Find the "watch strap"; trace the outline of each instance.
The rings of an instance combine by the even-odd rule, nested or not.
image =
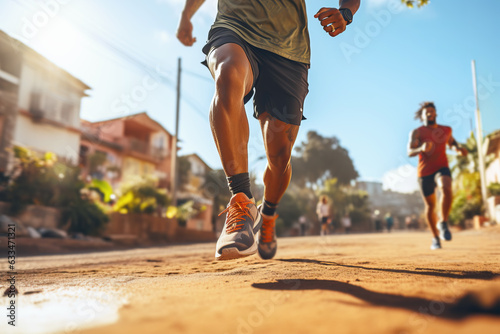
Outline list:
[[[346,8],[342,8],[338,10],[341,12],[341,13],[343,17],[346,22],[346,23],[348,26],[351,22],[352,24],[353,16],[353,15],[350,9]]]

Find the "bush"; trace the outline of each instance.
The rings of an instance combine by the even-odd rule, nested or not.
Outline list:
[[[488,187],[488,189],[490,196],[500,196],[500,183],[496,182],[495,183],[491,183]]]
[[[140,213],[153,214],[162,208],[166,208],[169,202],[166,191],[157,188],[155,180],[150,178],[139,178],[130,181],[122,186],[121,195],[114,207],[114,210],[123,213]]]
[[[109,217],[99,205],[99,204],[83,199],[78,199],[63,209],[60,225],[62,227],[68,227],[68,232],[73,233],[82,233],[86,235],[91,235],[96,236],[100,235],[109,221]]]
[[[79,178],[80,172],[78,168],[68,163],[60,162],[55,154],[48,152],[41,156],[28,149],[21,147],[14,147],[14,153],[16,160],[16,164],[2,191],[1,198],[11,203],[11,213],[15,215],[20,213],[26,205],[33,204],[60,208],[62,212],[60,226],[65,226],[69,224],[69,232],[77,232],[88,234],[97,235],[104,227],[109,218],[95,203],[87,198],[82,198],[81,193],[85,186],[84,182]]]
[[[454,224],[458,224],[462,223],[465,219],[472,219],[476,215],[480,215],[483,213],[482,204],[481,198],[477,196],[473,197],[467,195],[463,190],[461,192],[455,195],[453,202],[449,220]]]
[[[280,202],[277,210],[277,214],[279,214],[279,218],[277,219],[281,222],[277,222],[277,235],[282,235],[286,230],[290,229],[293,225],[299,218],[304,212],[301,208],[300,202],[297,198],[290,195],[289,193],[285,192]]]
[[[26,205],[35,204],[56,207],[64,205],[69,196],[78,194],[79,188],[83,187],[83,183],[78,179],[79,172],[77,168],[58,162],[56,156],[49,152],[40,157],[30,150],[20,147],[14,147],[14,153],[16,160],[16,164],[12,172],[9,176],[9,180],[8,185],[5,190],[5,200],[11,202],[11,213],[16,214],[20,213]]]
[[[179,226],[184,227],[186,227],[187,223],[188,220],[195,216],[200,212],[204,210],[204,208],[199,208],[199,204],[197,206],[193,200],[188,200],[183,203],[180,200],[177,207],[174,207],[175,213],[175,218],[177,219]]]
[[[349,216],[353,225],[360,225],[367,222],[367,221],[371,221],[367,211],[365,209],[355,208],[349,212]]]
[[[459,184],[460,188],[455,191],[454,197],[449,219],[452,224],[460,224],[467,219],[471,219],[476,215],[482,215],[484,212],[482,201],[480,183],[480,177],[478,171],[473,173],[469,173],[462,175]]]

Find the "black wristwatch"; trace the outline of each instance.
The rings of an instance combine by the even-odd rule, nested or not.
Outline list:
[[[341,12],[341,13],[344,19],[347,23],[348,26],[351,22],[352,24],[353,16],[353,15],[350,9],[346,8],[342,8],[338,10]]]

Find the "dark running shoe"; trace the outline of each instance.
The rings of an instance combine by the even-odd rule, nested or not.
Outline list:
[[[449,229],[448,230],[448,226],[447,222],[446,222],[442,221],[444,222],[438,223],[437,228],[438,228],[441,240],[450,241],[452,240],[452,235]]]
[[[430,249],[431,247],[431,250],[441,249],[442,248],[441,246],[440,239],[438,237],[434,237],[436,238],[433,238],[432,243]]]
[[[279,215],[275,215],[271,217],[265,215],[261,213],[263,222],[259,235],[258,244],[258,250],[259,254],[262,259],[271,259],[275,256],[277,249],[277,243],[275,229],[275,222]],[[261,206],[259,206],[259,212],[261,212]]]
[[[225,224],[216,245],[216,249],[215,256],[216,260],[228,260],[235,259],[251,255],[257,253],[257,244],[255,235],[260,229],[262,222],[262,217],[254,202],[248,198],[244,193],[237,193],[231,199],[226,209],[219,214],[227,213]]]

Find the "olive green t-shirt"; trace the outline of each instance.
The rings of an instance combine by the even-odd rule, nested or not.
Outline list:
[[[236,33],[247,42],[256,47],[267,50],[289,59],[308,64],[310,63],[310,47],[305,0],[218,0],[218,13],[212,28],[222,27],[230,29]]]

